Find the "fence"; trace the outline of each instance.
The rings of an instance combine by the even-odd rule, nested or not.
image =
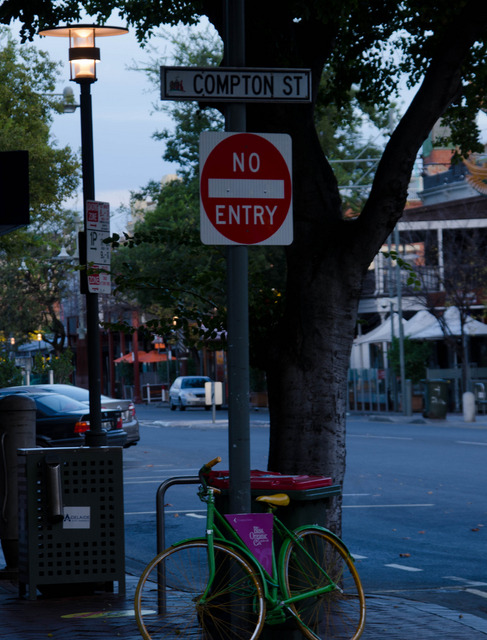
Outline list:
[[[391,369],[350,369],[348,375],[347,389],[348,409],[356,411],[386,412],[402,410],[402,397],[400,381]],[[449,410],[460,412],[462,408],[462,372],[460,367],[448,369],[426,369],[426,379],[432,380],[440,379],[449,381],[448,396]],[[487,368],[479,368],[472,366],[470,370],[471,387],[474,393],[478,412],[487,412]],[[413,390],[411,403],[413,412],[422,411],[424,402],[424,382],[413,386]]]
[[[376,412],[399,410],[398,403],[396,378],[391,370],[377,369],[350,369],[348,375],[347,392],[348,406],[349,410],[378,411]]]
[[[147,384],[142,385],[142,399],[149,404],[152,402],[166,402],[168,399],[168,384]]]

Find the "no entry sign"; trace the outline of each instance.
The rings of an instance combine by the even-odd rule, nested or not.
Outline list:
[[[220,132],[204,132],[200,138],[200,203],[201,239],[204,244],[224,245],[229,244],[255,245],[259,244],[286,245],[292,243],[292,191],[291,168],[291,138],[285,134],[227,133]]]

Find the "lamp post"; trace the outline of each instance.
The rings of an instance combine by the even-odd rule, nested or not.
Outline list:
[[[70,79],[80,85],[81,142],[84,213],[84,231],[80,233],[80,263],[87,267],[86,250],[87,226],[87,202],[95,199],[94,166],[93,135],[91,92],[91,84],[96,81],[96,63],[100,58],[100,49],[95,46],[97,37],[113,36],[126,34],[128,30],[124,28],[92,25],[69,25],[42,30],[39,35],[69,38]],[[88,373],[90,412],[90,429],[86,434],[85,443],[90,446],[103,446],[107,444],[106,432],[101,426],[101,377],[98,294],[89,291],[88,287],[87,268],[81,271],[81,293],[86,294],[86,309]]]

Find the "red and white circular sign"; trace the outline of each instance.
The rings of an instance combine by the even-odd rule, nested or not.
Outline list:
[[[292,195],[291,164],[291,138],[285,134],[226,133],[216,132],[205,132],[200,137],[200,165],[201,239],[204,244],[240,244],[247,245],[266,244],[285,245],[292,243]]]

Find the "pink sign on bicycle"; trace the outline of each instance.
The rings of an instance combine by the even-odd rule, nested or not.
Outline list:
[[[272,576],[272,546],[273,514],[226,514],[225,517],[229,523],[249,549],[267,572]]]

